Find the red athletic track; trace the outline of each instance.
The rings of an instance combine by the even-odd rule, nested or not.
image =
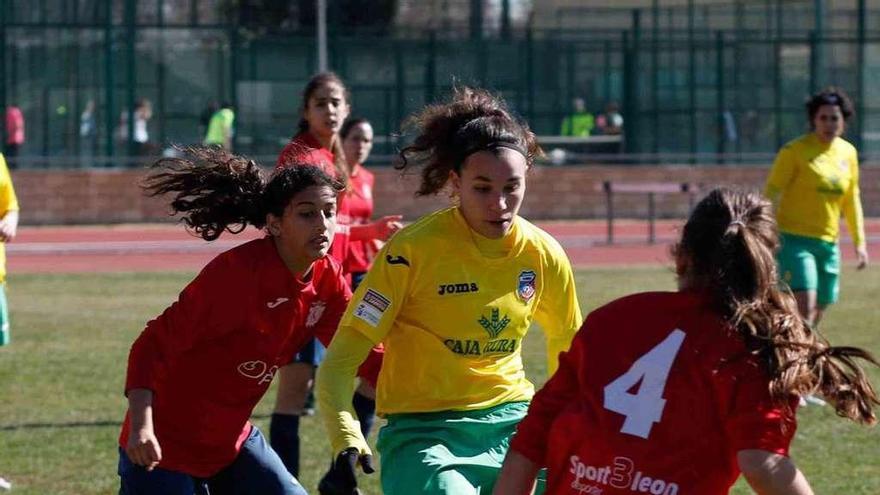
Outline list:
[[[254,229],[235,235],[225,234],[216,242],[207,242],[188,234],[181,225],[119,225],[103,226],[21,227],[15,241],[7,245],[9,273],[56,273],[146,271],[197,271],[218,253],[262,234]],[[647,244],[647,223],[642,221],[621,220],[615,223],[615,246],[606,245],[606,226],[604,221],[567,221],[537,222],[540,226],[555,236],[566,250],[573,264],[578,267],[615,265],[620,266],[665,264],[669,262],[669,245],[676,236],[682,221],[662,221],[657,224],[657,244]],[[874,242],[880,238],[880,218],[867,221],[868,236]],[[852,250],[847,243],[843,248],[844,259],[852,260]]]

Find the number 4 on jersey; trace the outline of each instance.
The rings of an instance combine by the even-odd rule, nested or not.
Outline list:
[[[604,388],[604,408],[620,414],[626,417],[620,432],[648,439],[653,424],[661,420],[666,400],[662,397],[671,367],[685,337],[683,330],[675,329],[664,340],[634,362],[627,372],[615,379]],[[636,393],[629,392],[636,384],[640,385]]]

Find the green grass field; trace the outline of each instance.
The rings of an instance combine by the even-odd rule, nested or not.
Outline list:
[[[125,406],[122,391],[128,348],[144,323],[170,303],[193,274],[157,274],[13,275],[9,283],[13,328],[13,345],[0,349],[0,476],[13,482],[13,494],[107,494],[117,492],[116,441]],[[880,429],[862,428],[836,417],[830,408],[809,407],[799,412],[800,425],[793,449],[793,456],[820,494],[880,494]],[[862,346],[880,354],[880,319],[876,308],[880,295],[880,269],[874,268],[864,273],[845,270],[842,300],[828,315],[823,328],[834,342]],[[673,277],[667,269],[597,269],[578,272],[578,288],[586,312],[619,296],[638,291],[673,288]],[[324,431],[313,416],[303,421],[303,484],[312,493],[328,460]],[[525,346],[527,369],[538,384],[545,378],[542,336],[534,331]],[[271,390],[255,412],[255,422],[266,431],[275,389]],[[377,474],[364,479],[365,494],[379,494]],[[870,370],[875,384],[880,385],[880,371]],[[733,493],[751,493],[740,484]]]

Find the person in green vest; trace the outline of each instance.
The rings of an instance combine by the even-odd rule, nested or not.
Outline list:
[[[219,146],[227,150],[232,150],[232,139],[235,116],[232,106],[229,102],[223,102],[219,110],[211,116],[203,143],[205,146]]]
[[[583,98],[578,97],[573,100],[573,109],[572,113],[564,118],[562,124],[560,134],[564,136],[583,137],[591,136],[590,135],[595,126],[594,116],[590,113],[586,111],[586,106]]]

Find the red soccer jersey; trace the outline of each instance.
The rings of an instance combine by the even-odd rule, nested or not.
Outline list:
[[[213,475],[233,461],[251,428],[248,417],[266,391],[277,369],[289,362],[304,343],[315,336],[328,346],[351,295],[339,265],[328,257],[314,261],[309,281],[302,281],[293,276],[281,259],[270,236],[246,243],[221,254],[211,261],[181,293],[178,300],[148,325],[131,347],[125,391],[137,388],[152,389],[154,430],[163,454],[159,467],[201,477]],[[129,434],[129,421],[126,415],[119,441],[125,447]]]
[[[348,205],[351,225],[360,225],[369,223],[373,213],[373,199],[372,194],[374,182],[374,174],[359,164],[350,178],[351,191],[346,198]],[[350,241],[348,254],[344,268],[348,273],[361,272],[366,272],[369,268],[372,260],[378,250],[379,243],[376,239],[366,241]]]
[[[318,166],[331,177],[338,178],[334,164],[334,156],[332,152],[324,147],[309,133],[305,132],[297,135],[285,146],[278,158],[276,165],[276,170],[295,164],[308,164]],[[351,222],[349,211],[349,203],[346,193],[341,193],[338,198],[337,211],[337,228],[329,254],[335,258],[340,264],[344,264],[348,255],[349,245],[349,226]]]
[[[548,469],[547,494],[726,494],[739,475],[736,454],[741,449],[761,449],[786,456],[796,427],[795,418],[771,400],[768,389],[769,377],[753,355],[748,353],[741,338],[713,312],[706,297],[693,292],[639,294],[614,301],[590,314],[572,344],[570,351],[561,356],[559,370],[534,398],[527,416],[521,423],[510,447]]]

